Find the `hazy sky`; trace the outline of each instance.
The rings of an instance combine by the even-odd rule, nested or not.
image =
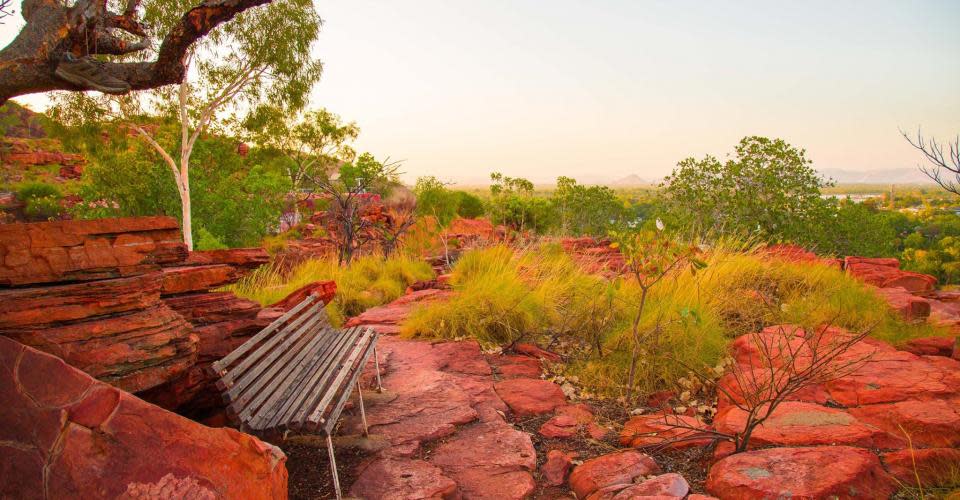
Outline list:
[[[313,106],[325,107],[361,125],[358,149],[404,161],[408,179],[428,173],[447,180],[480,181],[494,170],[543,182],[564,174],[585,182],[611,180],[633,173],[645,178],[660,178],[685,156],[728,153],[743,135],[777,136],[806,149],[816,167],[859,170],[913,167],[920,158],[899,136],[898,127],[951,137],[960,132],[960,1],[688,2],[593,1],[384,1],[336,0],[316,3],[325,24],[315,54],[325,62],[325,74],[313,94]]]

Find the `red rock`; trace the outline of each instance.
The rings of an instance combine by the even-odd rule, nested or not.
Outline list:
[[[457,484],[451,479],[443,474],[440,469],[422,460],[385,458],[376,460],[364,468],[350,489],[350,495],[359,498],[394,500],[419,499],[453,499],[457,492]]]
[[[629,450],[605,455],[585,461],[574,469],[569,478],[570,487],[576,494],[578,498],[584,498],[598,490],[612,485],[629,484],[633,482],[635,478],[660,473],[660,468],[649,456],[635,451]]]
[[[699,494],[689,494],[691,495],[687,496],[686,500],[719,500],[718,498],[711,496]]]
[[[509,406],[513,413],[519,416],[536,415],[549,412],[567,403],[565,397],[559,386],[549,381],[537,379],[518,378],[501,381],[495,384],[496,392],[505,403]]]
[[[936,278],[929,275],[900,270],[897,259],[878,258],[846,257],[844,265],[847,273],[864,282],[882,288],[888,288],[901,287],[912,293],[932,292],[937,282]]]
[[[903,318],[908,321],[923,321],[931,315],[931,302],[927,299],[914,295],[903,287],[890,287],[888,288],[875,288],[874,291],[887,302],[889,306]]]
[[[264,248],[237,248],[216,250],[196,251],[190,252],[184,264],[191,266],[200,265],[223,264],[246,270],[253,270],[270,261],[270,255]]]
[[[951,357],[958,338],[950,337],[928,337],[909,340],[901,349],[917,355],[933,355]]]
[[[238,297],[231,292],[211,292],[207,293],[198,293],[164,297],[163,302],[176,311],[194,325],[201,326],[228,321],[233,321],[256,318],[261,309],[258,303]]]
[[[544,437],[556,439],[563,439],[572,437],[576,435],[579,427],[575,418],[564,415],[559,415],[553,417],[540,426],[539,433]]]
[[[325,305],[333,300],[337,289],[335,281],[318,281],[306,285],[295,290],[279,301],[268,307],[281,309],[287,311],[291,309],[304,300],[311,294],[316,294]]]
[[[541,362],[537,359],[521,355],[498,355],[488,357],[488,362],[494,367],[501,378],[515,378],[519,377],[530,378],[539,378],[542,372]]]
[[[522,354],[542,360],[553,362],[559,362],[562,358],[557,354],[543,349],[533,344],[519,343],[514,346],[514,350],[518,353]]]
[[[620,435],[620,445],[638,448],[657,447],[663,446],[673,449],[681,449],[707,446],[714,440],[705,434],[684,427],[707,430],[707,426],[697,418],[683,415],[660,414],[634,416],[625,423]]]
[[[0,337],[0,421],[0,468],[5,479],[0,484],[0,497],[22,498],[37,496],[39,491],[52,498],[114,498],[144,494],[172,495],[191,494],[198,498],[286,498],[287,478],[284,455],[278,449],[251,436],[229,429],[211,429],[144,402],[129,394],[95,380],[52,356]]]
[[[169,217],[131,217],[125,218],[6,224],[0,226],[0,285],[20,285],[69,281],[84,281],[136,275],[157,269],[159,265],[181,262],[186,258],[186,248],[182,241],[176,220]]]
[[[196,361],[198,339],[192,333],[193,327],[159,299],[160,272],[147,275],[94,282],[0,291],[0,334],[62,358],[69,363],[95,377],[129,391],[139,391],[159,385],[186,371]]]
[[[565,482],[572,464],[573,455],[559,450],[550,450],[547,454],[546,460],[540,469],[541,477],[541,483],[547,486],[557,486],[561,485]]]
[[[668,473],[647,480],[635,485],[627,487],[612,497],[615,500],[623,500],[647,497],[669,497],[682,498],[686,496],[689,491],[689,485],[682,475],[675,473]]]
[[[536,453],[529,435],[519,431],[503,421],[492,421],[479,424],[461,431],[453,438],[440,445],[433,454],[429,462],[439,467],[459,485],[460,493],[466,498],[517,499],[525,498],[532,493],[536,485],[530,472],[536,468]]]
[[[852,374],[829,382],[826,385],[832,399],[841,404],[850,407],[871,404],[894,402],[910,399],[918,399],[922,400],[957,395],[960,391],[960,369],[954,367],[937,364],[934,360],[956,363],[948,358],[938,357],[924,358],[902,351],[878,353]]]
[[[881,454],[881,458],[887,469],[897,480],[906,485],[917,486],[918,479],[923,487],[945,484],[955,480],[954,471],[960,469],[960,450],[953,448],[931,448],[927,449],[905,449]]]
[[[357,316],[348,320],[344,326],[348,327],[364,325],[368,325],[383,334],[394,334],[399,333],[399,326],[418,304],[440,300],[445,300],[451,296],[453,292],[445,290],[427,289],[402,296],[389,304],[369,309]]]
[[[739,453],[722,459],[713,465],[707,476],[706,490],[721,498],[762,499],[788,497],[797,498],[857,497],[868,498],[888,498],[896,489],[894,481],[883,469],[877,456],[865,449],[845,446],[822,446],[803,448],[773,448]]]
[[[647,406],[653,408],[660,409],[669,406],[670,401],[675,398],[677,395],[676,391],[670,390],[662,390],[649,395],[647,399]]]
[[[890,448],[902,446],[903,441],[880,428],[860,420],[847,411],[804,402],[786,401],[777,406],[773,413],[762,425],[755,427],[750,439],[750,447],[781,446],[849,445],[871,448]],[[743,432],[746,426],[747,413],[735,407],[731,407],[717,414],[714,423],[716,431],[730,435]],[[766,405],[759,410],[765,413]]]
[[[762,250],[763,254],[789,262],[822,264],[840,270],[843,262],[837,259],[822,258],[800,246],[787,244],[775,244],[767,247]]]
[[[874,404],[849,409],[850,414],[854,415],[859,420],[882,429],[891,434],[905,439],[904,433],[910,436],[910,441],[917,447],[955,447],[960,445],[960,397],[952,401],[937,399],[926,401],[907,400],[889,404]]]
[[[167,267],[163,269],[163,280],[162,295],[169,295],[201,291],[205,292],[209,289],[236,281],[239,277],[235,268],[228,265],[206,265],[199,266]]]

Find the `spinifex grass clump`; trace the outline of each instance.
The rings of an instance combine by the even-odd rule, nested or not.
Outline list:
[[[338,324],[344,319],[357,315],[369,308],[389,302],[402,295],[407,286],[417,281],[431,279],[434,275],[429,264],[399,254],[387,259],[377,256],[366,256],[355,259],[346,267],[339,266],[334,258],[308,260],[283,273],[280,265],[265,265],[228,288],[239,296],[256,301],[265,306],[279,301],[298,288],[317,281],[332,280],[337,283],[337,293],[328,310],[333,321]]]
[[[688,373],[686,367],[714,366],[725,357],[728,342],[735,337],[777,324],[791,323],[810,328],[826,323],[856,331],[870,330],[872,336],[895,343],[916,337],[942,333],[928,325],[906,325],[867,287],[839,270],[822,264],[785,262],[741,242],[726,241],[701,250],[696,257],[706,265],[697,273],[675,272],[650,289],[636,330],[643,332],[657,331],[655,336],[643,336],[635,369],[636,388],[640,394],[670,386]],[[633,316],[643,293],[635,278],[626,276],[610,280],[584,272],[555,244],[516,250],[501,246],[467,252],[454,267],[452,283],[457,293],[450,301],[433,303],[415,311],[404,325],[404,334],[413,337],[475,338],[489,346],[532,340],[562,350],[569,363],[569,370],[594,390],[613,396],[625,394],[633,350]]]

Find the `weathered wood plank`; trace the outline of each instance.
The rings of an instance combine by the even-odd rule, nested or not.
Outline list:
[[[222,377],[229,366],[229,365],[236,361],[256,345],[273,332],[285,322],[318,299],[317,296],[312,294],[278,318],[226,356],[212,364],[213,369]]]
[[[363,347],[371,336],[375,334],[372,329],[368,329],[364,330],[363,334],[348,358],[337,367],[337,373],[336,378],[328,385],[331,387],[340,387],[350,370],[341,369],[345,366],[350,367],[361,354]],[[313,405],[314,409],[305,419],[297,419],[300,423],[309,422],[314,425],[321,423],[323,411],[333,398],[335,394],[328,392],[317,404]]]
[[[373,353],[377,340],[377,336],[375,333],[367,345],[366,350],[355,365],[351,369],[351,374],[347,382],[343,384],[340,389],[341,394],[339,398],[323,419],[324,430],[328,434],[332,432],[347,400],[362,373],[365,366],[368,360]]]
[[[343,332],[333,330],[336,337],[322,352],[315,356],[313,364],[305,368],[305,375],[297,385],[289,388],[284,395],[283,402],[268,422],[264,424],[266,428],[274,427],[286,424],[287,417],[300,409],[304,402],[310,400],[315,392],[323,389],[317,387],[317,381],[323,376],[325,368],[336,355],[336,353],[349,344],[356,328],[352,328]]]

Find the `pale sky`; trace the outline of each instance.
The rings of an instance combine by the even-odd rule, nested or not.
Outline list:
[[[899,135],[899,127],[947,138],[960,133],[960,1],[782,1],[692,2],[487,0],[483,1],[389,1],[335,0],[316,3],[325,24],[314,54],[325,62],[325,73],[312,95],[312,106],[328,108],[361,126],[357,149],[405,161],[406,179],[428,174],[452,181],[484,181],[493,170],[546,183],[563,174],[587,182],[614,180],[632,173],[648,179],[661,177],[686,156],[725,155],[745,135],[777,136],[805,149],[817,168],[859,170],[915,167],[920,158]],[[15,25],[0,26],[2,46],[12,37]],[[42,108],[42,98],[27,101]]]

